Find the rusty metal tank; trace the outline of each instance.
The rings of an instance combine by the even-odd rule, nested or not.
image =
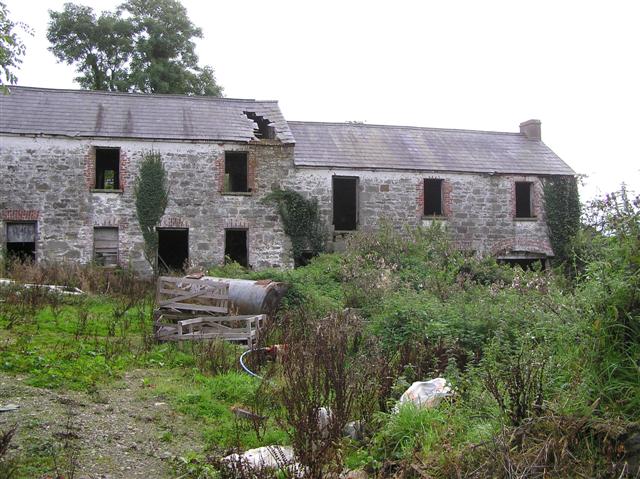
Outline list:
[[[205,276],[201,279],[207,279],[215,281],[222,281],[229,284],[229,300],[236,306],[238,314],[271,314],[277,309],[282,299],[288,290],[288,286],[284,283],[267,280],[252,280],[212,277],[209,276]]]

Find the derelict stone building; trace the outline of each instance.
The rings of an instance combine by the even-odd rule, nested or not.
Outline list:
[[[10,95],[0,95],[0,242],[5,252],[32,256],[37,260],[70,260],[128,265],[140,270],[148,268],[142,253],[143,243],[135,212],[134,185],[142,156],[151,151],[161,153],[170,184],[169,204],[159,228],[160,256],[168,267],[181,267],[185,261],[204,266],[223,262],[225,255],[253,268],[292,267],[291,245],[275,207],[261,200],[272,190],[286,187],[318,200],[322,219],[329,229],[328,246],[339,247],[345,235],[354,230],[377,228],[384,219],[399,227],[441,222],[461,249],[521,262],[553,257],[542,207],[542,178],[575,173],[541,141],[539,120],[522,123],[518,133],[509,133],[355,124],[286,122],[276,102],[218,98],[136,94],[12,87]]]

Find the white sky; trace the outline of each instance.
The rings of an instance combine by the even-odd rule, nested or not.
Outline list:
[[[277,99],[287,120],[341,121],[506,131],[518,131],[519,122],[535,117],[542,121],[542,139],[578,173],[589,175],[582,190],[583,200],[616,189],[623,182],[640,192],[640,4],[637,0],[581,1],[560,0],[376,1],[233,0],[221,1],[182,0],[192,21],[203,29],[204,37],[197,45],[200,63],[212,65],[227,97]],[[23,36],[28,51],[18,75],[20,85],[75,89],[73,67],[56,63],[46,39],[48,9],[62,10],[64,0],[6,0],[12,21],[25,21],[34,31],[34,37]],[[116,7],[120,0],[79,0],[99,11]]]

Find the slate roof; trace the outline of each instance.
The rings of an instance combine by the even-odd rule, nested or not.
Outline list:
[[[519,133],[477,131],[344,123],[290,122],[289,126],[296,140],[295,155],[295,165],[307,167],[420,170],[427,171],[484,172],[554,175],[575,175],[574,171],[541,141],[531,140]]]
[[[294,143],[293,136],[276,102],[176,95],[158,95],[19,87],[12,86],[8,95],[0,94],[0,133],[61,135],[75,137],[102,137],[179,140],[209,140],[246,142],[255,139],[253,134],[255,123],[244,115],[243,111],[250,111],[268,119],[275,125],[276,137],[284,143]]]

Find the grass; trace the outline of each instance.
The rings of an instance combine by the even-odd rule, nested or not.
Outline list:
[[[97,402],[122,386],[122,379],[127,372],[140,369],[154,372],[143,378],[140,398],[166,402],[173,411],[198,425],[198,435],[205,450],[215,450],[223,454],[235,450],[287,442],[287,436],[274,419],[281,411],[266,411],[268,417],[266,427],[258,434],[250,422],[235,416],[230,407],[240,405],[246,408],[254,400],[259,382],[246,374],[232,370],[214,375],[206,374],[208,358],[196,347],[172,343],[156,344],[145,340],[151,329],[151,307],[143,301],[122,313],[122,300],[104,295],[89,295],[83,298],[64,298],[63,303],[52,307],[44,303],[27,310],[23,304],[0,303],[0,372],[22,376],[24,384],[54,390],[87,393]],[[39,477],[54,470],[55,441],[37,437],[37,427],[25,429],[28,444],[21,453],[19,472],[23,477]],[[174,432],[169,428],[155,438],[158,442],[168,444],[174,441]],[[228,353],[237,357],[229,363],[236,364],[239,352],[234,348],[229,348]]]
[[[237,418],[231,410],[232,406],[242,405],[247,408],[257,391],[259,384],[257,380],[243,373],[229,372],[212,376],[204,375],[193,369],[174,368],[155,378],[149,385],[148,394],[163,397],[180,413],[195,419],[200,426],[207,447],[218,450],[227,450],[233,448],[245,449],[273,444],[286,444],[288,440],[286,433],[279,427],[275,417],[280,411],[269,411],[265,434],[258,437],[249,421]]]

